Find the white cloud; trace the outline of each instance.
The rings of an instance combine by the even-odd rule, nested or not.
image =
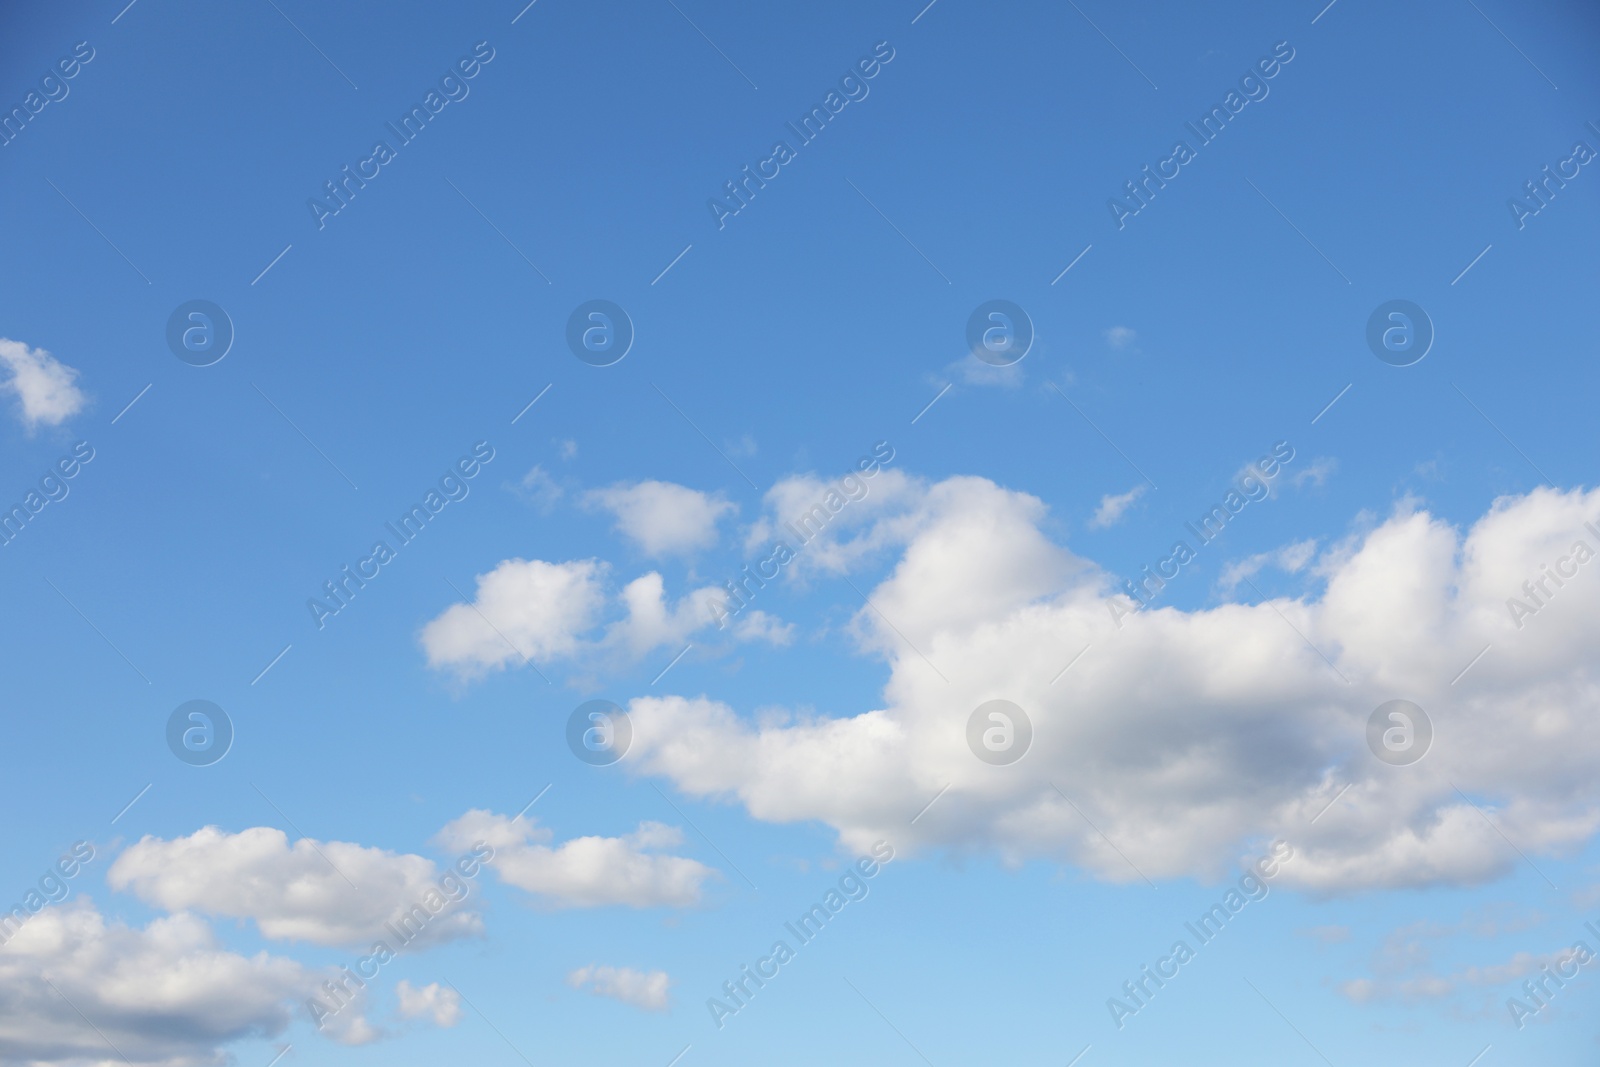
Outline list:
[[[793,642],[795,626],[757,608],[741,615],[732,630],[738,639],[749,642],[759,641],[778,647],[787,646]]]
[[[437,886],[441,873],[430,859],[343,842],[300,839],[291,846],[282,830],[257,826],[232,835],[210,825],[186,837],[168,840],[147,836],[125,850],[108,871],[107,884],[170,912],[190,910],[217,916],[252,919],[266,938],[305,941],[322,945],[364,946],[385,935],[384,925],[429,896],[448,898]],[[481,918],[469,909],[451,907],[434,917],[424,930],[425,939],[432,941],[481,932]]]
[[[642,1009],[652,1011],[665,1011],[670,1005],[669,993],[670,979],[665,971],[642,972],[628,967],[590,966],[577,969],[568,974],[566,982],[574,988],[587,988],[592,994],[611,998]]]
[[[535,465],[523,477],[515,487],[517,494],[540,509],[541,513],[548,514],[564,495],[564,491],[556,481],[539,465]]]
[[[1337,469],[1337,461],[1330,457],[1317,457],[1309,465],[1294,471],[1290,476],[1291,482],[1297,489],[1308,484],[1318,487],[1324,486],[1329,476]]]
[[[1125,493],[1116,495],[1108,494],[1102,497],[1099,506],[1088,524],[1092,528],[1100,529],[1109,527],[1119,522],[1129,507],[1144,494],[1146,486],[1141,484]]]
[[[528,659],[535,662],[573,655],[580,648],[580,636],[595,625],[606,597],[602,586],[603,566],[593,559],[551,564],[540,560],[512,559],[477,577],[475,602],[453,605],[424,626],[420,638],[431,667],[451,667],[468,676]]]
[[[1232,593],[1241,583],[1253,578],[1269,565],[1294,575],[1304,570],[1315,554],[1317,543],[1315,538],[1292,543],[1268,552],[1259,553],[1227,565],[1219,578],[1218,584],[1225,593]]]
[[[1517,951],[1504,961],[1485,964],[1458,964],[1442,969],[1435,966],[1432,942],[1469,932],[1482,939],[1527,928],[1531,923],[1500,924],[1494,921],[1448,925],[1425,920],[1406,925],[1387,935],[1372,956],[1372,977],[1355,978],[1338,984],[1339,993],[1356,1003],[1396,1000],[1411,1004],[1426,1001],[1438,1001],[1479,990],[1506,986],[1545,967],[1567,965],[1574,954],[1570,946],[1543,953]]]
[[[1581,537],[1600,549],[1581,524],[1600,520],[1600,491],[1550,491],[1501,499],[1467,531],[1406,508],[1323,557],[1321,595],[1190,611],[1153,607],[1115,623],[1109,607],[1125,604],[1111,575],[1045,537],[1043,503],[980,478],[953,478],[924,488],[867,524],[879,544],[904,541],[903,554],[891,574],[854,618],[860,647],[885,659],[890,672],[879,706],[843,716],[750,720],[714,700],[673,696],[633,700],[634,742],[625,766],[635,773],[665,776],[687,795],[735,799],[764,822],[827,822],[853,852],[883,837],[899,847],[998,851],[1008,862],[1043,856],[1072,862],[1112,880],[1137,880],[1124,855],[1151,877],[1216,876],[1264,839],[1281,835],[1298,850],[1280,877],[1314,891],[1481,882],[1505,874],[1516,859],[1494,828],[1454,791],[1458,784],[1530,856],[1570,851],[1600,830],[1599,737],[1585,725],[1600,711],[1600,668],[1585,637],[1600,626],[1600,561],[1569,580],[1519,632],[1505,601]],[[1366,723],[1375,706],[1398,696],[1434,710],[1439,752],[1406,769],[1380,764],[1365,747]],[[1014,766],[988,767],[967,750],[961,726],[979,702],[1002,696],[1023,706],[1034,724],[1033,750]],[[908,820],[948,784],[950,796],[913,825]],[[1057,785],[1117,845],[1119,855],[1056,790]],[[1450,682],[1490,642],[1494,648],[1459,684]],[[1058,684],[1050,681],[1086,645],[1090,649]],[[1310,822],[1347,785],[1339,804]]]
[[[963,384],[975,386],[997,386],[1007,388],[1016,388],[1022,384],[1025,374],[1022,361],[1004,365],[996,365],[980,360],[969,354],[946,365],[941,379],[926,379],[932,388],[940,388],[952,378],[958,378]]]
[[[925,483],[896,469],[878,469],[871,477],[856,472],[828,481],[812,473],[780,479],[763,497],[764,513],[747,530],[744,547],[747,554],[765,559],[774,545],[781,542],[795,552],[795,559],[782,570],[788,581],[815,571],[827,574],[844,574],[891,547],[900,545],[925,522],[925,510],[933,505]]]
[[[477,596],[473,604],[454,604],[424,626],[420,637],[431,667],[452,669],[465,677],[530,662],[541,667],[563,660],[615,665],[636,662],[661,647],[681,648],[697,631],[714,628],[726,594],[712,585],[694,589],[670,601],[660,572],[651,571],[627,583],[613,598],[605,587],[606,566],[593,560],[551,563],[518,559],[507,561],[477,579]],[[770,616],[757,612],[731,632],[735,640],[785,644],[790,628]]]
[[[1136,330],[1123,326],[1115,326],[1104,331],[1104,337],[1111,348],[1119,350],[1125,349],[1135,341],[1137,337]]]
[[[292,1002],[309,994],[320,975],[293,961],[260,953],[248,958],[220,948],[205,921],[187,913],[160,918],[141,929],[106,920],[87,899],[39,912],[0,952],[0,1062],[46,1067],[122,1063],[119,1053],[137,1066],[188,1067],[225,1062],[224,1045],[248,1037],[275,1037],[289,1025]]]
[[[659,573],[650,572],[631,582],[622,590],[621,600],[626,610],[625,617],[608,628],[606,641],[635,660],[662,646],[681,646],[694,631],[711,624],[714,617],[709,605],[722,602],[725,598],[721,591],[709,586],[692,592],[671,605],[667,603],[663,579]]]
[[[577,442],[571,439],[563,439],[557,442],[559,451],[560,458],[564,460],[570,460],[575,458],[578,454],[579,448]]]
[[[654,557],[688,554],[715,544],[717,540],[717,523],[724,516],[737,510],[737,506],[718,495],[704,493],[678,484],[658,481],[645,481],[631,484],[625,483],[585,493],[585,506],[610,512],[616,520],[616,529],[635,543],[647,555]]]
[[[83,408],[87,399],[75,384],[79,371],[59,361],[43,348],[31,349],[23,342],[0,338],[0,360],[11,372],[10,380],[0,384],[0,391],[14,393],[19,398],[22,423],[32,433],[40,424],[54,426],[60,424]]]
[[[658,823],[643,822],[633,834],[615,838],[593,836],[570,839],[553,848],[547,844],[553,835],[528,817],[514,819],[476,808],[448,825],[437,838],[444,847],[461,850],[480,840],[488,843],[497,851],[493,869],[500,881],[537,895],[544,902],[553,906],[580,907],[619,905],[641,908],[658,906],[687,907],[700,902],[703,882],[717,872],[694,860],[658,852],[681,843],[681,831]]]
[[[444,1028],[454,1027],[462,1017],[460,994],[452,988],[446,988],[435,982],[423,987],[414,987],[402,978],[395,987],[401,1016],[408,1019],[427,1017],[437,1026]]]

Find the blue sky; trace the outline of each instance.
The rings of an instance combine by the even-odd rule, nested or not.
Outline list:
[[[1600,613],[1600,509],[1593,472],[1598,17],[1580,4],[1013,4],[471,4],[328,10],[290,0],[229,5],[120,0],[6,12],[0,83],[4,309],[0,358],[7,695],[0,903],[23,909],[0,952],[0,1064],[537,1063],[1059,1063],[1579,1063],[1595,1056],[1595,980],[1572,946],[1600,953],[1600,804],[1592,634]],[[494,854],[339,1011],[323,985],[480,845]],[[1020,306],[1035,335],[1021,362],[996,368],[968,351],[968,318],[992,299]],[[592,767],[567,747],[568,716],[590,699],[625,708],[633,739],[615,763]],[[623,308],[635,337],[622,360],[595,367],[567,345],[569,316],[594,299]],[[1394,299],[1420,307],[1435,336],[1424,359],[1395,367],[1367,345],[1369,317]],[[224,758],[198,767],[168,748],[168,719],[192,699],[221,707],[234,733]],[[1385,762],[1366,740],[1374,708],[1400,698],[1424,708],[1433,736],[1421,760]],[[967,746],[967,720],[987,700],[1011,700],[1032,725],[1026,754],[995,765]],[[179,358],[166,336],[192,300],[222,308],[234,337],[222,359]],[[1188,931],[1278,841],[1291,851],[1207,944]],[[392,153],[333,214],[325,187],[384,140]],[[723,989],[783,941],[795,952],[742,1006]],[[810,943],[785,930],[846,877],[853,889]],[[1194,953],[1163,986],[1125,992],[1183,940]],[[734,214],[724,185],[765,164],[769,178]],[[1143,205],[1124,188],[1190,147]],[[1142,606],[1123,591],[1168,559],[1168,581]],[[347,566],[368,576],[342,606],[323,590]],[[766,565],[767,581],[740,607],[724,585]],[[807,144],[788,126],[820,107],[832,118]],[[420,105],[430,118],[408,143],[388,127]],[[387,528],[418,506],[428,521],[408,544]],[[1208,144],[1188,128],[1217,107],[1229,118]],[[1211,541],[1189,528],[1217,507],[1227,522]]]

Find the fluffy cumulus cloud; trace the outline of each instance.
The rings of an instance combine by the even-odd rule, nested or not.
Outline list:
[[[714,545],[717,540],[717,524],[721,518],[737,510],[736,505],[720,497],[673,483],[657,481],[618,484],[589,492],[583,496],[585,507],[608,512],[614,517],[617,530],[636,544],[645,554],[655,557],[687,554]]]
[[[470,678],[495,669],[569,661],[587,664],[633,662],[660,648],[681,649],[692,633],[716,628],[726,593],[712,586],[699,587],[673,599],[660,572],[649,571],[611,592],[608,567],[594,560],[560,562],[512,559],[477,577],[476,598],[469,604],[454,604],[424,626],[420,639],[431,666]],[[784,644],[792,637],[792,627],[767,613],[756,613],[724,633],[736,641]]]
[[[395,986],[398,1003],[398,1010],[401,1017],[408,1019],[426,1018],[437,1026],[445,1028],[454,1027],[462,1017],[461,996],[456,990],[434,983],[421,987],[415,987],[403,979]]]
[[[581,635],[595,625],[605,601],[602,565],[593,559],[556,563],[535,560],[512,559],[504,561],[488,573],[478,575],[474,603],[453,605],[425,626],[420,637],[431,667],[452,667],[468,675],[530,659],[537,662],[573,655],[580,647]]]
[[[343,842],[302,839],[290,844],[282,830],[260,826],[233,834],[208,826],[188,836],[169,841],[147,836],[124,851],[108,871],[107,884],[170,912],[188,911],[253,920],[264,937],[327,945],[362,946],[387,935],[383,926],[432,894],[438,897],[441,872],[426,858]],[[481,932],[481,918],[471,908],[452,908],[435,917],[424,932],[430,942]]]
[[[83,408],[87,399],[75,384],[79,371],[62,363],[43,348],[33,349],[21,342],[0,338],[0,362],[9,372],[9,378],[0,384],[0,389],[16,396],[19,402],[21,421],[30,432],[42,425],[56,426],[60,424]]]
[[[527,817],[512,818],[482,810],[472,810],[447,826],[437,840],[448,848],[465,848],[484,840],[496,850],[493,868],[499,880],[536,895],[544,904],[563,907],[622,905],[638,908],[658,906],[688,907],[700,902],[703,883],[717,872],[694,860],[660,852],[682,842],[680,830],[652,822],[642,823],[634,833],[619,837],[590,836],[571,839],[551,848],[552,833]]]
[[[1042,502],[980,478],[954,478],[935,484],[878,482],[846,529],[806,552],[820,568],[851,568],[873,549],[893,545],[899,556],[853,624],[863,650],[883,657],[890,672],[878,706],[756,721],[713,699],[669,696],[633,700],[634,746],[621,766],[668,779],[690,796],[734,798],[761,821],[829,823],[853,852],[883,837],[908,848],[997,849],[1008,862],[1042,857],[1072,862],[1111,880],[1218,875],[1266,838],[1283,837],[1297,848],[1280,877],[1314,892],[1481,882],[1506,873],[1519,859],[1501,833],[1532,855],[1571,851],[1600,829],[1600,793],[1591,770],[1600,756],[1600,668],[1588,639],[1600,623],[1600,534],[1600,492],[1540,490],[1499,500],[1466,530],[1409,505],[1330,547],[1303,569],[1303,595],[1190,610],[1156,606],[1131,614],[1111,575],[1047,537]],[[1437,735],[1426,759],[1405,768],[1380,763],[1366,747],[1367,719],[1381,702],[1408,698],[1430,712]],[[1017,702],[1032,720],[1032,748],[1009,767],[981,763],[966,746],[966,722],[978,704],[998,697]],[[909,820],[946,786],[949,792],[913,825]]]
[[[889,548],[902,546],[910,532],[926,523],[928,510],[941,504],[930,496],[927,484],[897,469],[876,469],[870,476],[856,471],[835,479],[825,479],[810,473],[781,479],[763,496],[764,511],[747,530],[744,548],[748,555],[768,558],[773,545],[782,544],[794,551],[794,559],[782,568],[786,580],[804,582],[809,576],[846,574]]]
[[[668,974],[663,971],[643,972],[629,967],[587,966],[568,973],[567,981],[573,988],[586,989],[594,995],[606,997],[649,1011],[666,1011],[670,1004],[669,989],[671,982]]]
[[[188,1067],[225,1062],[221,1046],[246,1037],[274,1037],[291,1022],[291,1005],[321,978],[295,962],[261,953],[248,957],[222,949],[204,921],[186,913],[160,918],[141,930],[106,919],[86,900],[41,911],[0,952],[0,1062],[68,1067],[128,1062],[139,1067]]]
[[[658,647],[681,645],[691,633],[712,623],[714,617],[709,604],[722,601],[721,593],[712,588],[705,588],[694,592],[669,605],[663,578],[659,573],[651,572],[629,583],[621,591],[621,602],[626,611],[625,617],[608,628],[605,641],[635,659]]]

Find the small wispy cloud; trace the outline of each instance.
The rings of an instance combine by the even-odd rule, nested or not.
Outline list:
[[[1289,479],[1297,489],[1309,484],[1316,487],[1324,486],[1329,476],[1338,468],[1336,459],[1329,457],[1317,457],[1309,465],[1294,472]]]
[[[590,966],[577,969],[568,974],[567,983],[574,988],[586,989],[593,995],[608,997],[647,1011],[665,1011],[670,1005],[669,990],[671,980],[665,971],[644,972],[628,967]]]
[[[1090,528],[1101,529],[1109,527],[1120,521],[1131,505],[1144,494],[1146,486],[1141,484],[1122,494],[1109,494],[1102,497],[1098,507],[1088,524]]]
[[[1306,567],[1315,554],[1317,547],[1315,538],[1289,544],[1270,551],[1256,554],[1226,566],[1218,580],[1218,584],[1225,593],[1231,593],[1244,581],[1253,577],[1267,567],[1271,566],[1290,574],[1298,573]]]
[[[423,987],[414,987],[402,978],[395,987],[399,1005],[399,1015],[409,1019],[427,1017],[436,1025],[443,1028],[454,1027],[460,1020],[462,1016],[460,993],[452,988],[446,988],[435,982]]]
[[[539,508],[542,513],[548,514],[564,495],[564,489],[539,465],[535,465],[512,487],[518,496]]]
[[[1137,332],[1131,328],[1123,326],[1114,326],[1102,332],[1103,336],[1111,348],[1122,351],[1132,345],[1137,338]]]
[[[10,373],[10,379],[0,383],[0,391],[13,393],[19,399],[21,420],[30,434],[40,425],[58,426],[84,407],[88,399],[75,383],[80,371],[59,361],[49,352],[41,348],[31,348],[24,343],[0,337],[0,362]]]

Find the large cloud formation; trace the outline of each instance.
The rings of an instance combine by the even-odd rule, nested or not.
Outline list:
[[[107,872],[107,884],[169,913],[141,929],[106,917],[88,900],[46,908],[15,928],[0,954],[0,1062],[66,1067],[127,1062],[142,1067],[209,1067],[226,1062],[225,1045],[251,1037],[276,1037],[310,998],[332,999],[335,985],[349,1002],[318,1020],[319,1032],[342,1045],[364,1045],[389,1035],[366,1016],[372,989],[350,987],[351,973],[262,952],[249,957],[226,949],[203,916],[249,919],[265,938],[358,949],[395,940],[398,917],[431,896],[443,905],[404,951],[482,932],[484,923],[470,895],[475,874],[460,878],[425,857],[339,841],[290,840],[277,828],[253,827],[234,833],[209,826],[171,841],[148,835],[126,849]],[[551,846],[551,833],[529,820],[472,809],[443,828],[434,842],[455,853],[494,854],[482,868],[554,906],[690,906],[699,902],[703,883],[717,872],[697,862],[662,851],[682,841],[677,829],[647,822],[626,837],[578,837]],[[452,1027],[461,1019],[460,996],[452,987],[395,985],[399,1017]],[[638,996],[665,994],[654,976]]]
[[[260,953],[249,958],[221,948],[205,921],[186,913],[158,919],[141,929],[106,920],[87,900],[42,911],[0,951],[0,1062],[30,1064],[131,1064],[181,1067],[222,1062],[217,1046],[246,1037],[274,1037],[289,1025],[291,1001],[308,993],[320,976],[291,960]]]
[[[1592,772],[1600,753],[1600,692],[1591,637],[1600,621],[1600,536],[1584,525],[1600,519],[1600,492],[1540,490],[1499,500],[1465,532],[1411,504],[1328,549],[1302,571],[1307,593],[1189,610],[1156,606],[1134,613],[1111,575],[1048,538],[1042,501],[979,477],[956,477],[932,485],[898,477],[801,558],[821,574],[862,568],[879,548],[901,554],[853,622],[862,650],[884,657],[890,672],[880,707],[830,716],[753,721],[714,699],[674,696],[633,700],[634,745],[622,766],[669,779],[687,795],[734,799],[764,822],[820,821],[836,829],[843,847],[859,851],[882,837],[909,848],[995,849],[1011,863],[1039,856],[1077,864],[1108,880],[1217,875],[1261,838],[1283,836],[1299,849],[1283,878],[1316,892],[1483,882],[1520,862],[1508,839],[1531,856],[1572,851],[1600,828],[1600,792]],[[978,704],[997,697],[1017,702],[1032,719],[1033,747],[1017,764],[993,767],[976,759],[965,743],[966,720]],[[1378,761],[1366,747],[1367,720],[1379,704],[1400,697],[1424,707],[1437,734],[1422,762],[1397,768]],[[808,487],[795,484],[769,492],[770,532]]]

